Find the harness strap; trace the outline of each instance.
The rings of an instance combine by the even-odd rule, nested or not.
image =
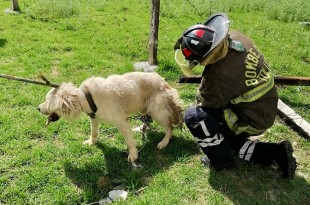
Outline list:
[[[91,119],[94,119],[95,118],[95,114],[97,110],[97,108],[96,104],[95,104],[91,94],[88,90],[83,90],[82,88],[82,92],[83,92],[90,107],[92,111],[92,113],[87,113]]]

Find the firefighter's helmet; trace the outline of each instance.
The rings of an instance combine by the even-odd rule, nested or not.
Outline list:
[[[197,25],[192,26],[184,32],[182,37],[181,44],[181,48],[182,52],[185,57],[185,59],[191,61],[196,60],[200,60],[211,48],[212,44],[215,34],[215,32],[212,27],[206,26],[201,24],[197,24]]]
[[[228,33],[229,27],[229,20],[225,13],[216,13],[208,18],[203,24],[197,24],[188,28],[188,29],[184,31],[181,38],[179,38],[174,47],[176,51],[175,55],[175,59],[185,75],[188,75],[193,67],[194,67],[207,57],[210,52],[215,48],[224,40]]]

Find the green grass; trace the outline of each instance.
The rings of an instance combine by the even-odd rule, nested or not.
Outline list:
[[[46,117],[40,114],[36,109],[37,105],[43,101],[48,88],[19,82],[0,79],[0,204],[86,204],[105,198],[110,190],[119,185],[125,186],[130,195],[125,202],[119,202],[114,204],[275,204],[310,204],[310,143],[277,118],[275,125],[266,132],[262,140],[276,142],[287,139],[294,142],[295,154],[299,163],[296,178],[290,182],[283,180],[273,168],[263,168],[244,163],[233,169],[217,172],[204,168],[200,163],[201,153],[188,130],[176,130],[169,146],[165,150],[157,151],[156,146],[165,133],[155,124],[146,141],[142,143],[140,134],[135,135],[141,149],[138,162],[143,165],[143,169],[133,169],[127,162],[126,146],[121,135],[110,124],[102,124],[99,143],[95,146],[81,145],[90,133],[89,118],[85,115],[75,122],[68,122],[61,120],[45,128]],[[52,82],[58,83],[70,81],[78,85],[86,78],[95,75],[105,76],[132,71],[134,63],[148,60],[148,44],[150,16],[150,2],[139,0],[65,0],[20,0],[21,15],[10,15],[1,11],[11,6],[9,0],[0,0],[0,73],[8,74],[35,79],[40,71]],[[223,11],[227,13],[231,21],[231,27],[240,30],[252,38],[263,52],[276,75],[293,76],[310,76],[310,29],[298,23],[302,21],[310,21],[310,6],[307,0],[289,1],[220,0],[211,2],[212,12]],[[174,60],[173,46],[176,40],[188,26],[205,20],[210,13],[210,2],[199,0],[172,1],[161,1],[158,56],[159,66],[157,72],[166,78],[178,91],[187,106],[193,104],[197,85],[177,84],[178,78],[181,74]],[[285,87],[279,89],[280,98],[310,122],[310,91],[308,87]],[[132,120],[133,125],[138,125],[140,121]]]

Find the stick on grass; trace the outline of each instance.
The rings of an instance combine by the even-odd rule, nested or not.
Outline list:
[[[19,81],[29,83],[40,85],[42,85],[52,87],[57,87],[60,85],[58,84],[52,83],[45,78],[42,74],[39,74],[39,77],[44,81],[46,82],[42,82],[34,80],[18,77],[4,74],[0,74],[0,78],[4,78],[6,79]]]

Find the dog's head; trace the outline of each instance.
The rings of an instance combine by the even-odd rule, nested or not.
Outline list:
[[[38,107],[38,109],[41,113],[45,115],[49,115],[48,122],[54,121],[58,120],[60,116],[64,117],[64,118],[69,120],[73,120],[78,118],[82,111],[82,109],[80,101],[79,89],[74,86],[74,85],[70,83],[66,83],[59,86],[60,87],[53,88],[47,93],[45,102],[41,103]]]

